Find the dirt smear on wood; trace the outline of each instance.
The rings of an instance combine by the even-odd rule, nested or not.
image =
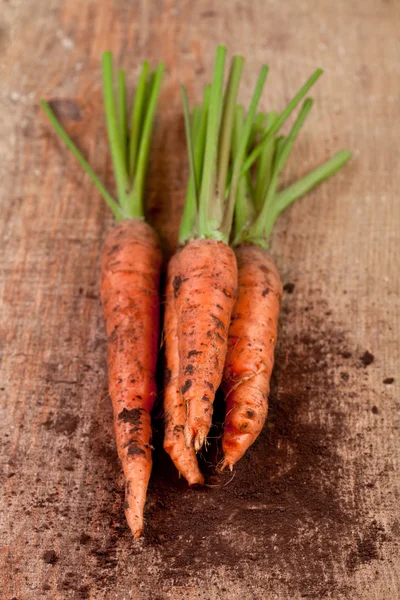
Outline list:
[[[189,489],[162,448],[162,411],[159,404],[154,411],[154,463],[145,514],[146,526],[144,539],[134,542],[125,521],[123,510],[123,480],[111,431],[105,432],[104,415],[94,419],[88,439],[94,476],[101,491],[94,506],[89,499],[83,511],[80,534],[76,541],[85,562],[87,578],[80,583],[67,573],[61,587],[75,590],[78,598],[87,598],[93,592],[100,598],[105,585],[109,590],[116,586],[119,568],[141,574],[136,585],[144,585],[154,595],[174,586],[196,585],[212,574],[229,573],[229,579],[247,581],[261,590],[283,584],[291,594],[311,598],[327,598],[341,593],[350,594],[351,590],[342,588],[343,574],[352,574],[364,564],[380,559],[382,544],[388,539],[380,523],[360,514],[357,491],[339,451],[350,443],[345,414],[340,411],[345,399],[355,407],[361,379],[369,376],[360,356],[366,349],[349,347],[344,334],[329,320],[330,314],[322,300],[319,305],[307,307],[307,332],[299,336],[290,329],[291,316],[284,305],[272,384],[268,419],[262,434],[235,469],[233,478],[230,472],[219,474],[215,467],[221,459],[220,436],[224,413],[223,398],[217,398],[210,444],[201,461],[209,486],[201,489]]]
[[[326,318],[314,316],[311,307],[307,334],[300,336],[290,334],[290,328],[281,330],[282,343],[278,346],[270,399],[268,421],[258,440],[236,467],[233,480],[230,472],[219,475],[215,468],[221,457],[219,438],[223,416],[223,400],[218,397],[209,449],[202,455],[202,468],[211,487],[191,491],[183,480],[179,480],[172,464],[161,448],[161,439],[156,439],[155,462],[147,509],[146,546],[156,549],[160,560],[160,577],[178,580],[205,569],[227,568],[233,570],[237,577],[246,577],[254,565],[265,570],[266,579],[277,579],[305,597],[322,598],[328,592],[341,591],[338,576],[344,556],[348,556],[346,571],[355,571],[361,564],[378,558],[383,535],[379,524],[363,523],[348,493],[346,472],[338,450],[345,442],[347,434],[345,416],[339,410],[339,395],[347,393],[352,397],[349,373],[364,370],[357,354],[348,348],[344,333],[327,324]],[[368,539],[359,534],[354,537],[354,531],[368,531]],[[339,371],[341,383],[335,383]],[[162,422],[155,425],[161,431]]]

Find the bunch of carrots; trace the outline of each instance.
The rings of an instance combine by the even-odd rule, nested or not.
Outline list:
[[[312,106],[307,94],[323,71],[317,69],[281,113],[258,110],[269,67],[262,66],[248,110],[237,102],[244,61],[239,55],[232,58],[227,81],[224,86],[226,48],[220,45],[217,49],[212,83],[205,86],[202,103],[190,110],[186,90],[182,86],[182,95],[190,170],[177,250],[167,266],[163,331],[166,373],[163,398],[165,421],[164,447],[181,475],[192,485],[205,483],[196,456],[206,442],[212,422],[214,395],[221,385],[225,396],[226,412],[222,440],[223,458],[218,467],[232,469],[261,432],[267,416],[269,387],[273,365],[282,288],[278,269],[268,249],[270,234],[277,217],[292,203],[341,168],[351,157],[345,149],[285,189],[279,188],[280,177],[299,132]],[[108,367],[109,389],[113,406],[116,443],[126,480],[125,516],[135,538],[143,533],[145,500],[152,466],[151,414],[157,395],[155,375],[160,336],[160,276],[164,261],[157,235],[144,218],[144,187],[154,119],[164,68],[162,63],[151,73],[148,61],[143,63],[128,119],[125,73],[120,69],[115,95],[111,52],[103,55],[103,75],[105,114],[116,185],[117,200],[110,194],[58,121],[49,104],[42,100],[41,104],[52,125],[92,180],[114,215],[116,224],[106,239],[101,260],[101,297],[108,341]],[[301,107],[287,135],[280,134],[281,127],[300,103]]]

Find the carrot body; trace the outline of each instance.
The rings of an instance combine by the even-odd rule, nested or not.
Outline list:
[[[222,468],[228,466],[232,469],[233,465],[240,459],[262,430],[267,415],[268,405],[269,386],[274,360],[274,351],[277,335],[277,327],[282,291],[282,285],[275,262],[267,251],[257,245],[241,245],[235,249],[238,267],[238,298],[233,310],[231,324],[229,329],[228,348],[223,377],[223,388],[226,399],[226,414],[222,444],[224,453]]]
[[[126,479],[125,511],[127,520],[134,537],[139,537],[143,529],[143,513],[152,462],[151,455],[151,422],[150,413],[156,397],[155,373],[159,334],[159,298],[158,291],[162,256],[156,234],[148,224],[138,219],[129,219],[118,224],[108,236],[103,250],[101,266],[101,296],[108,341],[108,370],[109,390],[112,400],[117,449]]]
[[[231,315],[237,292],[237,268],[235,255],[231,248],[222,242],[211,239],[202,239],[189,242],[177,252],[170,269],[170,277],[173,289],[173,309],[175,313],[177,328],[179,363],[179,374],[178,383],[186,413],[184,434],[187,447],[194,446],[195,451],[199,450],[204,443],[212,422],[213,404],[215,393],[221,382],[223,369],[227,348],[227,337]],[[176,347],[166,338],[166,354],[176,352]]]
[[[177,333],[177,317],[174,304],[174,291],[173,282],[177,269],[176,263],[179,255],[174,255],[170,261],[168,267],[166,294],[166,301],[164,317],[164,337],[167,350],[165,358],[164,416],[165,424],[164,447],[182,476],[188,481],[189,485],[204,484],[204,479],[199,469],[195,452],[193,446],[187,447],[185,442],[184,431],[186,412],[179,383],[179,349]]]

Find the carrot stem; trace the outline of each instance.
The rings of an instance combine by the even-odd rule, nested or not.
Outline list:
[[[115,200],[108,191],[79,150],[57,119],[54,113],[48,103],[44,99],[40,100],[40,104],[54,129],[89,177],[109,207],[117,221],[122,220],[125,216],[122,210]]]
[[[257,210],[261,209],[263,201],[265,197],[270,183],[274,152],[274,138],[270,138],[268,142],[264,144],[257,166],[257,173],[254,199],[254,203]],[[277,118],[277,113],[272,111],[266,115],[266,123],[264,131],[268,132]]]
[[[305,101],[299,114],[287,138],[283,138],[278,142],[270,184],[260,212],[245,237],[245,241],[256,243],[261,246],[266,248],[268,245],[268,240],[265,234],[265,230],[269,228],[269,220],[271,204],[275,195],[280,175],[286,163],[294,143],[301,128],[312,106],[312,101],[310,98]]]
[[[223,203],[225,199],[226,182],[229,162],[231,151],[232,139],[235,115],[236,102],[239,88],[240,80],[244,64],[244,59],[240,56],[236,56],[232,58],[230,70],[229,78],[225,94],[221,125],[218,154],[217,194],[221,197]]]
[[[261,154],[264,144],[268,143],[278,131],[283,124],[303,98],[304,98],[308,91],[312,86],[323,73],[322,69],[317,69],[304,85],[289,103],[282,113],[281,113],[272,126],[269,131],[266,132],[260,141],[246,159],[242,168],[243,173],[250,168]]]
[[[198,181],[200,182],[202,177],[204,162],[204,158],[206,138],[206,134],[208,119],[211,88],[210,84],[205,86],[203,104],[200,108],[199,113],[199,118],[198,131],[196,131],[196,138],[195,161],[196,170],[198,174]]]
[[[131,115],[131,124],[129,146],[129,175],[131,180],[133,180],[136,164],[136,160],[138,151],[141,132],[141,128],[143,119],[143,109],[146,89],[146,85],[149,68],[149,64],[146,60],[142,66],[135,94]]]
[[[276,220],[281,212],[287,208],[292,203],[306,194],[317,186],[340,170],[351,158],[351,153],[347,150],[341,150],[327,161],[318,167],[308,173],[296,182],[285,189],[277,193],[273,202],[272,213],[266,231],[266,235],[269,235]]]
[[[147,167],[151,139],[151,135],[156,107],[164,71],[164,63],[159,63],[154,75],[154,79],[152,82],[151,90],[149,90],[149,97],[147,109],[144,119],[142,130],[140,136],[140,142],[137,160],[134,175],[134,183],[128,197],[128,203],[129,213],[132,218],[141,218],[144,216],[143,205],[143,198],[144,184]]]
[[[266,80],[268,73],[268,67],[263,65],[254,91],[249,110],[244,124],[242,136],[238,150],[233,162],[233,166],[232,179],[230,187],[228,200],[221,229],[222,233],[228,236],[231,229],[237,190],[240,178],[244,173],[242,169],[243,163],[257,108]]]
[[[249,220],[249,208],[246,196],[246,180],[243,176],[238,183],[235,206],[235,229],[240,231],[245,227]],[[233,141],[232,146],[233,156],[235,157],[238,153],[240,149],[240,142],[243,135],[243,131],[245,119],[244,114],[244,107],[241,105],[236,105],[235,118]]]
[[[204,158],[203,172],[199,198],[198,236],[203,237],[213,237],[219,225],[221,210],[221,202],[215,197],[216,173],[217,158],[223,94],[223,82],[226,52],[225,46],[218,46],[217,50],[212,85],[211,83],[209,112],[207,122],[206,140]]]
[[[197,179],[200,183],[202,179],[203,164],[206,134],[210,95],[210,85],[205,86],[203,105],[194,108],[192,120],[193,120],[194,151],[195,167]],[[192,176],[189,177],[186,199],[179,232],[179,243],[183,244],[191,237],[197,234],[197,227],[198,207],[196,204],[194,193],[194,180]]]
[[[127,209],[129,184],[128,174],[125,165],[125,157],[123,151],[118,124],[113,87],[113,76],[112,53],[108,51],[103,54],[103,90],[105,107],[106,121],[111,153],[114,170],[117,189],[117,194],[120,204],[123,209]],[[143,210],[140,215],[133,216],[143,216]]]
[[[265,130],[265,126],[267,115],[266,113],[260,112],[255,118],[251,133],[249,138],[248,145],[249,149],[253,147],[257,138],[257,136]]]
[[[147,83],[148,63],[143,63],[137,92],[132,111],[131,135],[129,136],[127,127],[126,84],[125,73],[122,69],[118,71],[117,104],[114,96],[113,81],[113,61],[111,52],[107,51],[103,55],[102,65],[103,77],[103,90],[106,122],[116,184],[118,203],[110,194],[61,125],[48,103],[43,100],[39,102],[56,132],[64,142],[89,176],[112,211],[116,220],[132,218],[144,219],[143,200],[143,190],[156,105],[160,89],[164,66],[161,62],[155,72]],[[143,98],[148,98],[146,103]]]
[[[121,68],[118,72],[118,109],[120,142],[124,159],[124,166],[126,171],[128,169],[128,165],[127,148],[128,140],[126,106],[126,83],[125,72]]]
[[[198,206],[199,175],[196,171],[195,165],[194,150],[194,144],[192,126],[190,116],[190,112],[187,93],[185,86],[181,85],[181,89],[184,114],[185,128],[189,159],[190,176],[193,181],[194,195],[196,207]],[[198,111],[196,111],[195,115],[198,115]],[[193,122],[193,131],[195,128]]]

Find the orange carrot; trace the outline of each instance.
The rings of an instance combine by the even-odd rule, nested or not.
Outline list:
[[[204,484],[204,479],[199,469],[193,446],[187,447],[185,442],[184,431],[186,412],[180,388],[179,379],[180,364],[177,331],[177,315],[175,310],[173,282],[178,271],[177,265],[179,254],[175,254],[170,261],[168,268],[166,292],[166,303],[164,317],[164,329],[163,334],[168,351],[165,358],[164,418],[165,422],[164,448],[170,456],[179,472],[188,481],[189,485]]]
[[[238,264],[238,299],[233,311],[229,334],[229,342],[223,378],[223,387],[226,398],[226,415],[222,443],[224,454],[222,468],[227,466],[231,469],[260,434],[266,419],[268,407],[269,384],[274,362],[274,351],[277,335],[277,327],[282,290],[282,286],[278,270],[272,257],[267,251],[270,233],[277,216],[291,203],[342,167],[351,156],[346,150],[341,152],[285,190],[277,192],[279,178],[300,129],[312,105],[311,99],[306,99],[288,136],[274,139],[273,135],[287,110],[279,118],[274,112],[263,116],[266,123],[263,138],[267,143],[260,149],[251,152],[246,162],[250,166],[254,156],[260,156],[257,166],[254,186],[249,173],[240,181],[235,208],[235,251]],[[235,124],[235,137],[239,139],[244,125],[243,109],[237,106]],[[294,98],[298,99],[315,79],[317,72]]]
[[[228,351],[225,363],[223,386],[226,402],[226,414],[224,427],[223,444],[224,457],[222,467],[228,466],[232,469],[233,465],[241,458],[260,433],[266,420],[268,406],[269,384],[274,362],[274,351],[277,335],[277,325],[282,294],[282,285],[276,265],[270,254],[260,246],[243,244],[235,249],[238,267],[238,299],[233,310],[228,341]]]
[[[158,292],[162,255],[156,234],[148,224],[137,219],[123,221],[115,227],[108,236],[103,251],[101,266],[101,296],[108,341],[108,367],[109,389],[113,405],[114,421],[118,454],[122,464],[126,480],[125,514],[134,537],[140,536],[143,529],[143,512],[151,469],[151,422],[150,413],[156,397],[155,371],[158,345],[159,317],[159,299]]]
[[[147,489],[152,466],[151,449],[151,412],[156,396],[155,374],[159,336],[159,285],[162,256],[157,235],[144,219],[143,195],[153,121],[163,73],[164,65],[160,63],[154,73],[149,74],[149,63],[143,63],[132,107],[131,123],[128,127],[127,114],[125,74],[122,69],[118,73],[117,111],[113,86],[112,52],[104,52],[103,59],[104,100],[107,127],[117,191],[117,202],[108,191],[58,121],[51,108],[44,100],[41,104],[54,128],[91,179],[119,222],[107,237],[102,255],[101,268],[101,296],[108,341],[108,379],[113,408],[117,450],[126,479],[125,514],[134,537],[141,536],[143,529],[143,515]]]
[[[177,254],[174,262],[170,267],[170,275],[174,293],[168,304],[173,303],[173,307],[168,309],[174,312],[177,325],[179,364],[178,385],[186,411],[186,418],[184,435],[187,447],[193,446],[197,452],[204,443],[212,422],[213,402],[215,393],[221,382],[224,363],[227,347],[227,337],[231,314],[237,291],[237,269],[235,255],[232,249],[222,242],[214,240],[195,240],[186,244]],[[175,349],[168,344],[166,338],[167,357]]]

